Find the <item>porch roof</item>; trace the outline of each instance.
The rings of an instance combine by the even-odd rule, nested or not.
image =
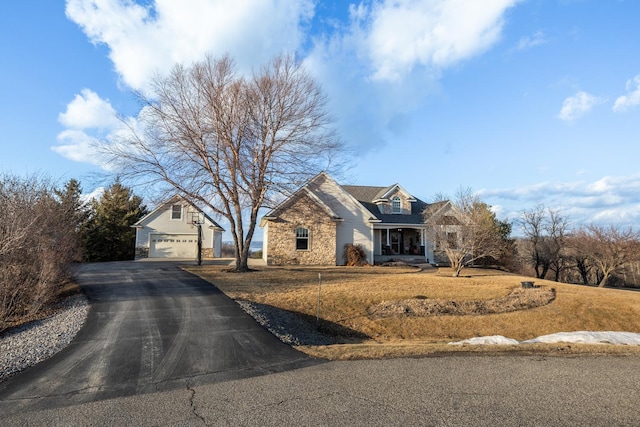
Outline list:
[[[423,218],[421,214],[403,215],[393,214],[378,214],[377,216],[380,220],[380,224],[385,226],[394,225],[400,226],[407,225],[424,225],[425,223]]]

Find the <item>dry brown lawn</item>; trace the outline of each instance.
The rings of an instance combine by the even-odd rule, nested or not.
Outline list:
[[[523,340],[557,332],[572,331],[617,331],[640,332],[640,292],[596,288],[565,284],[544,280],[535,280],[537,288],[530,292],[555,290],[555,297],[538,307],[491,314],[480,312],[461,315],[396,312],[382,317],[372,309],[375,305],[425,301],[462,305],[466,302],[482,306],[499,304],[524,281],[533,279],[495,270],[465,269],[462,277],[453,278],[449,269],[441,269],[431,272],[418,272],[412,267],[385,267],[267,268],[246,274],[226,273],[221,266],[205,266],[187,268],[214,284],[231,298],[268,305],[299,314],[308,320],[315,320],[318,307],[318,295],[320,287],[320,305],[321,331],[335,336],[336,344],[329,346],[307,346],[301,350],[314,355],[334,359],[428,354],[442,352],[469,351],[552,351],[561,353],[588,352],[640,353],[638,347],[601,345],[566,345],[490,346],[451,346],[446,343],[473,337],[497,335]]]

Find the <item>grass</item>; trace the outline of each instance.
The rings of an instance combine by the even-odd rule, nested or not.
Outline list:
[[[555,289],[555,298],[550,303],[535,308],[494,314],[432,315],[399,314],[386,316],[369,315],[370,308],[383,303],[392,304],[406,300],[439,300],[460,305],[475,305],[482,299],[488,305],[505,298],[523,281],[532,279],[495,270],[463,269],[464,277],[453,278],[449,269],[418,273],[413,267],[387,267],[267,268],[246,274],[224,273],[224,267],[205,265],[188,269],[214,284],[230,297],[268,305],[299,314],[303,318],[315,320],[318,307],[319,273],[322,278],[320,293],[321,330],[335,337],[336,344],[328,346],[306,346],[299,349],[310,354],[331,359],[385,357],[432,354],[441,352],[478,351],[502,352],[507,351],[535,351],[565,353],[589,353],[605,351],[611,353],[640,353],[640,349],[631,346],[539,345],[505,347],[449,346],[448,342],[479,336],[501,335],[521,340],[558,332],[587,330],[640,332],[640,292],[596,288],[539,280],[534,283],[543,290]]]

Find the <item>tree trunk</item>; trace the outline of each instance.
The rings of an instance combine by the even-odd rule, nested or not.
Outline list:
[[[460,265],[454,269],[453,277],[460,277],[460,274],[463,268],[462,265]]]
[[[244,247],[240,248],[240,242],[236,242],[235,249],[235,263],[234,272],[245,272],[249,271],[248,264],[248,246],[244,244]]]
[[[240,255],[236,257],[236,262],[235,271],[238,272],[245,272],[249,271],[248,262],[248,257],[245,255],[246,256]]]
[[[605,273],[602,276],[602,277],[597,286],[602,288],[606,286],[608,280],[609,274]]]
[[[251,270],[248,266],[248,262],[250,245],[246,244],[248,245],[245,245],[241,253],[241,259],[240,270],[238,271],[246,272]]]
[[[580,272],[583,282],[584,285],[589,285],[589,279],[587,274],[582,272]]]
[[[560,282],[560,275],[563,269],[563,268],[559,262],[555,262],[553,267],[554,275],[554,281],[559,282]]]
[[[578,271],[582,279],[584,285],[589,285],[589,270],[587,266],[585,261],[581,259],[577,259],[576,262],[576,268]]]
[[[459,277],[461,272],[464,267],[464,261],[452,258],[453,259],[450,259],[452,269],[454,270],[453,275],[453,277]]]
[[[541,273],[540,274],[538,278],[543,279],[545,279],[546,274],[547,274],[549,269],[549,265],[545,263],[544,265],[543,263],[543,268]]]

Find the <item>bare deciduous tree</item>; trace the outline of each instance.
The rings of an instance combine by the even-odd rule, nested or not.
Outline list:
[[[611,225],[607,227],[592,225],[581,227],[575,234],[573,247],[580,258],[584,261],[588,260],[592,268],[596,270],[597,286],[602,287],[606,286],[610,277],[616,273],[620,273],[630,266],[632,262],[640,260],[640,235],[630,227],[626,228]]]
[[[555,281],[558,281],[562,272],[566,267],[565,248],[566,250],[565,239],[570,225],[568,219],[558,210],[554,210],[540,205],[530,210],[521,211],[519,222],[524,234],[524,240],[520,246],[521,252],[526,258],[526,262],[532,265],[538,278],[544,279],[550,269],[555,272]]]
[[[569,220],[558,210],[548,209],[548,221],[547,226],[548,232],[547,245],[549,256],[549,269],[554,272],[554,280],[558,282],[562,273],[569,267],[568,263],[568,259],[566,251],[566,239],[570,224]]]
[[[572,233],[567,236],[566,242],[567,250],[567,258],[571,261],[570,270],[574,270],[579,275],[580,279],[584,285],[589,285],[592,277],[595,273],[593,264],[586,251],[586,242],[580,234]]]
[[[144,105],[140,115],[144,123],[143,131],[131,127],[131,132],[109,148],[121,177],[142,180],[151,184],[163,183],[193,203],[207,208],[229,221],[235,246],[236,271],[246,271],[251,240],[256,227],[259,208],[269,204],[273,196],[287,194],[316,173],[328,169],[342,148],[333,130],[326,108],[326,99],[319,85],[291,55],[282,55],[248,77],[237,74],[232,59],[227,56],[216,60],[209,58],[188,67],[177,65],[168,76],[154,79],[150,95],[139,95]]]
[[[21,178],[3,174],[0,178],[0,204],[2,211],[0,218],[0,331],[12,322],[35,314],[44,307],[52,303],[58,295],[58,291],[69,275],[68,267],[71,262],[79,257],[79,242],[74,223],[63,206],[54,196],[53,187],[49,181],[41,177]]]
[[[470,189],[463,189],[458,192],[455,203],[451,205],[456,214],[434,215],[430,212],[424,212],[425,220],[429,227],[430,238],[437,243],[438,249],[445,253],[454,272],[454,277],[458,277],[464,267],[480,259],[490,257],[498,260],[505,252],[509,243],[504,234],[505,229],[503,223],[499,221],[486,203],[482,202],[478,196],[474,195]]]

